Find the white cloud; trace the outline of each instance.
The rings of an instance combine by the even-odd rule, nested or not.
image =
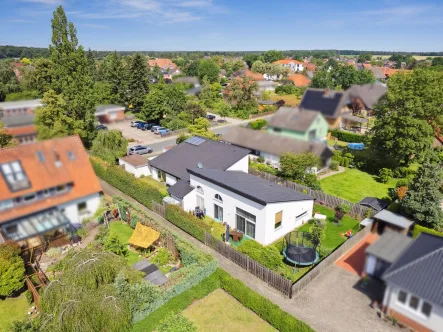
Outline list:
[[[150,0],[122,0],[118,2],[122,5],[135,9],[145,11],[156,11],[160,9],[161,5],[159,2]]]
[[[188,12],[181,12],[175,11],[177,12],[166,12],[164,13],[165,21],[169,23],[180,23],[196,21],[200,20],[202,17],[194,15]]]
[[[21,1],[27,2],[40,3],[45,4],[49,4],[53,5],[55,4],[59,4],[63,3],[63,0],[23,0]]]
[[[191,1],[186,1],[178,4],[179,7],[206,7],[211,5],[213,1],[209,0],[189,0]]]

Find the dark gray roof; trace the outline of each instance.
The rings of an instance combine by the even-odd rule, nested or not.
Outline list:
[[[145,259],[142,260],[132,265],[134,269],[145,273],[145,277],[143,279],[151,282],[152,284],[157,285],[161,285],[167,282],[168,278],[160,271],[156,265],[152,263]]]
[[[288,137],[284,137],[279,135],[270,133],[263,131],[258,131],[241,127],[235,127],[223,136],[222,140],[226,142],[253,150],[268,153],[276,156],[280,156],[284,153],[290,152],[295,154],[307,152],[311,152],[318,156],[323,160],[327,160],[333,156],[333,152],[324,143],[320,143],[304,141]]]
[[[412,239],[404,235],[397,232],[391,231],[385,231],[377,241],[369,246],[366,250],[366,254],[369,254],[389,263],[393,263],[400,255],[411,243]]]
[[[172,196],[174,196],[180,199],[182,199],[194,189],[188,182],[180,180],[181,181],[178,181],[172,186],[167,189],[168,193]]]
[[[181,76],[183,77],[174,78],[173,81],[175,83],[187,83],[194,84],[199,84],[199,81],[197,77],[189,76]]]
[[[373,108],[374,105],[377,104],[381,97],[385,95],[387,91],[387,87],[385,85],[378,83],[374,84],[355,85],[351,86],[346,92],[349,98],[360,98],[367,108]]]
[[[0,102],[0,109],[6,110],[10,109],[29,108],[36,108],[43,105],[41,99],[32,99],[34,100],[30,100],[10,101]]]
[[[385,201],[375,197],[365,197],[365,198],[361,200],[361,201],[357,203],[364,206],[370,207],[377,211],[380,211],[386,208],[389,204],[389,203]]]
[[[305,109],[320,112],[324,117],[329,118],[337,118],[340,112],[345,105],[346,99],[346,93],[341,91],[335,91],[324,89],[316,89],[308,88],[305,92],[299,106],[301,109]]]
[[[190,89],[186,91],[186,94],[191,95],[198,96],[196,95],[200,94],[201,90],[201,86],[197,86],[199,87],[195,87]]]
[[[407,229],[415,222],[399,214],[397,214],[387,210],[381,210],[381,211],[377,213],[374,217],[374,218],[382,221],[402,228]]]
[[[3,124],[4,122],[5,127],[15,127],[29,125],[34,123],[35,119],[35,114],[28,114],[24,115],[16,115],[4,117],[2,119]]]
[[[443,238],[425,233],[421,233],[406,249],[399,257],[385,272],[381,278],[387,282],[391,283],[432,303],[443,306]]]
[[[301,132],[306,132],[309,128],[314,120],[319,116],[322,115],[318,112],[314,111],[304,110],[303,111],[298,108],[292,107],[281,107],[271,118],[268,122],[268,126],[273,127],[286,129]]]
[[[224,143],[204,138],[204,142],[199,145],[194,145],[185,141],[180,144],[175,146],[164,153],[150,160],[150,165],[182,180],[187,181],[189,180],[188,168],[196,168],[198,163],[202,163],[203,167],[214,169],[225,170],[250,153],[250,150]]]
[[[189,173],[195,176],[208,181],[237,194],[263,205],[271,203],[310,200],[314,200],[314,198],[310,196],[261,178],[241,171],[225,171],[209,169],[201,169],[196,168],[187,170]]]

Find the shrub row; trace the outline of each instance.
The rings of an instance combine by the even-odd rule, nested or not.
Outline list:
[[[367,136],[354,133],[340,130],[336,129],[331,129],[333,130],[330,130],[332,136],[335,137],[341,141],[347,142],[350,143],[365,143],[365,144],[369,143],[369,137]]]
[[[211,232],[211,227],[207,224],[198,218],[191,214],[182,210],[180,207],[172,205],[167,205],[165,211],[165,215],[166,219],[178,227],[202,242],[204,242],[204,235],[205,231],[209,233]]]
[[[419,225],[415,225],[414,228],[412,236],[414,238],[418,237],[420,233],[426,233],[438,236],[443,237],[443,232],[440,232],[436,230],[432,229]]]
[[[135,178],[134,176],[116,165],[107,165],[95,158],[90,158],[91,163],[96,174],[98,176],[103,180],[136,200],[145,206],[151,209],[152,207],[152,201],[160,203],[162,202],[163,196],[157,188],[151,186],[147,183]]]
[[[264,246],[255,241],[251,240],[249,241],[243,241],[236,249],[268,268],[272,270],[277,271],[283,265],[282,261],[282,257],[278,249],[274,246]]]

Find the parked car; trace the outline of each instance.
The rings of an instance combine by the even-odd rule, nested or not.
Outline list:
[[[211,121],[214,120],[215,120],[216,116],[211,114],[207,114],[209,115],[206,115],[206,118]]]
[[[143,131],[150,130],[152,127],[158,125],[155,123],[146,123],[142,128]]]
[[[170,131],[170,130],[166,128],[164,129],[160,129],[159,131],[159,135],[162,135]]]
[[[137,145],[138,146],[131,147],[128,151],[128,155],[132,155],[137,154],[141,155],[143,154],[152,153],[153,151],[153,149],[152,148],[147,146]]]
[[[130,126],[132,127],[136,127],[139,123],[144,122],[139,120],[133,120],[135,121],[131,121]]]
[[[96,130],[107,130],[109,129],[105,126],[101,124],[100,124],[96,126]]]
[[[141,122],[137,124],[136,128],[138,129],[142,129],[146,123],[145,122]]]
[[[154,131],[158,128],[161,128],[161,126],[156,125],[151,127],[151,132],[156,132]]]
[[[155,127],[154,134],[158,135],[159,133],[160,135],[160,131],[163,131],[168,129],[164,127],[157,127],[156,129]]]

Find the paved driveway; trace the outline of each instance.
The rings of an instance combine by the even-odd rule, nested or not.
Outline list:
[[[358,276],[334,265],[314,280],[298,295],[292,299],[294,307],[292,311],[296,316],[310,324],[316,331],[333,332],[345,331],[348,332],[380,332],[399,331],[391,325],[382,321],[377,315],[376,310],[370,307],[371,299],[366,295],[360,291],[354,288],[360,279]]]
[[[150,145],[150,144],[161,141],[161,137],[151,132],[150,130],[144,131],[135,127],[131,127],[130,124],[132,120],[125,120],[125,121],[107,124],[108,129],[116,129],[122,131],[123,136],[128,139],[132,139],[136,142],[130,142],[129,146],[140,144]]]

